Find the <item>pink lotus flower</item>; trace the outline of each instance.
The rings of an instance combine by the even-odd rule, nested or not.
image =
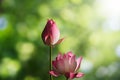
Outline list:
[[[59,41],[60,34],[59,29],[57,27],[55,22],[51,19],[49,20],[48,20],[46,25],[42,33],[42,39],[44,43],[45,44],[50,46],[53,45],[61,43],[63,39],[60,39]]]
[[[72,80],[74,78],[79,78],[83,76],[84,76],[84,74],[80,72],[77,72],[80,67],[81,61],[82,61],[82,57],[81,57],[77,59],[76,60],[76,56],[71,52],[67,52],[69,53],[63,54],[65,55],[59,54],[58,55],[56,58],[56,60],[52,61],[53,69],[53,70],[49,72],[52,76],[58,77],[60,75],[64,75],[67,79]]]

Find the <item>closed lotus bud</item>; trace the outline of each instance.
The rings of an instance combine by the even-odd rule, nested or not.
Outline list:
[[[72,80],[74,78],[79,78],[83,76],[84,76],[84,74],[80,72],[78,72],[79,67],[80,69],[81,60],[82,62],[82,57],[79,57],[77,60],[76,57],[72,52],[67,52],[69,53],[63,54],[65,55],[59,54],[58,55],[54,61],[52,62],[53,70],[49,72],[52,76],[58,77],[60,75],[64,75],[68,80]]]
[[[51,19],[49,20],[48,20],[46,25],[42,33],[42,39],[45,45],[51,46],[57,44],[62,43],[60,42],[64,39],[60,39],[59,41],[60,33],[60,32],[58,28],[57,27],[56,23]]]

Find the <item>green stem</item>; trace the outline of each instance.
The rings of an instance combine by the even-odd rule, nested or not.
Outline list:
[[[69,79],[65,77],[66,79],[67,80]]]
[[[50,64],[49,68],[50,72],[52,69],[52,46],[50,46],[50,54],[49,59],[50,63],[49,66]],[[52,76],[50,74],[50,80],[53,80]]]
[[[70,79],[66,78],[66,80],[72,80],[74,79]]]

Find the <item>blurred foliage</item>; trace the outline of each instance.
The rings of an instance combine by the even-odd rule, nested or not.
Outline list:
[[[51,18],[55,20],[59,28],[61,33],[61,37],[65,37],[65,40],[61,44],[54,47],[54,51],[53,58],[54,59],[56,55],[60,52],[64,53],[69,51],[73,51],[77,56],[83,56],[83,59],[80,71],[81,71],[86,74],[85,75],[81,80],[119,80],[120,78],[120,70],[119,72],[120,64],[120,36],[119,38],[120,30],[119,26],[115,27],[118,26],[113,23],[120,20],[120,15],[115,16],[115,14],[109,13],[109,10],[108,13],[112,15],[106,15],[106,10],[103,9],[107,9],[110,7],[106,8],[105,6],[100,5],[98,5],[100,0],[45,0],[0,0],[0,80],[49,80],[48,69],[49,65],[48,56],[49,56],[48,52],[49,48],[43,44],[43,43],[40,36],[43,29],[47,21],[47,19]],[[63,76],[58,77],[60,78],[54,78],[54,80],[64,80]],[[101,6],[104,7],[101,9]],[[74,80],[78,80],[80,79],[76,79]],[[107,2],[106,5],[108,4]],[[114,15],[113,17],[111,16]],[[116,19],[117,16],[117,21]],[[113,25],[112,27],[110,26]]]

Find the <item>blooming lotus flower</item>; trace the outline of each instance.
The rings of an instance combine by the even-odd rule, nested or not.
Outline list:
[[[46,25],[42,33],[42,39],[44,43],[45,44],[50,46],[53,45],[61,43],[61,41],[64,39],[60,39],[59,41],[60,34],[59,29],[57,27],[55,22],[51,19],[49,20],[48,20]]]
[[[54,61],[52,61],[53,69],[53,70],[49,72],[52,76],[59,77],[57,76],[64,75],[68,80],[72,80],[74,78],[79,78],[83,76],[84,76],[84,74],[80,72],[77,72],[80,67],[81,61],[82,61],[82,57],[79,57],[77,60],[76,57],[72,52],[67,52],[69,53],[63,54],[65,55],[59,54],[58,55]]]

